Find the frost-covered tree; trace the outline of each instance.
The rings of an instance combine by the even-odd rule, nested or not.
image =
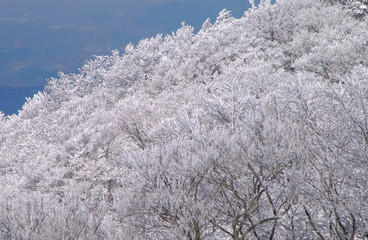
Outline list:
[[[240,19],[233,18],[230,11],[223,10],[213,22],[208,18],[197,33],[186,24],[172,34],[144,39],[136,46],[129,44],[122,55],[117,50],[106,56],[97,56],[74,74],[59,73],[59,77],[50,80],[43,91],[28,99],[18,115],[6,116],[0,112],[0,226],[0,238],[5,239],[296,239],[366,239],[368,231],[368,200],[367,151],[368,137],[367,94],[368,88],[367,47],[368,31],[366,18],[351,14],[351,2],[279,0],[274,4],[264,1],[248,10]]]
[[[368,1],[364,0],[327,0],[332,3],[338,2],[346,6],[351,11],[353,16],[359,19],[361,19],[365,17],[367,15],[368,11]]]

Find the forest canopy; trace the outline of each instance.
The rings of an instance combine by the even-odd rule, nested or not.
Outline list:
[[[123,54],[116,50],[105,56],[97,56],[81,67],[78,73],[64,74],[49,80],[43,91],[28,99],[17,115],[6,116],[0,112],[0,239],[7,239],[294,239],[368,239],[368,26],[366,1],[277,0],[275,4],[264,0],[245,12],[243,17],[236,19],[225,8],[214,21],[207,19],[197,33],[185,23],[174,33],[141,40],[137,46],[127,45]]]

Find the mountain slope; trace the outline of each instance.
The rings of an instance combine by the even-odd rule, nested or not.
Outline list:
[[[61,73],[57,79],[51,79],[43,91],[28,100],[19,114],[6,118],[0,115],[0,216],[0,237],[6,239],[289,239],[363,239],[368,229],[368,195],[367,158],[368,135],[367,94],[368,90],[367,47],[368,31],[366,18],[355,18],[343,5],[310,0],[306,1],[281,0],[272,5],[264,1],[256,8],[248,10],[242,18],[236,19],[224,9],[213,24],[208,19],[197,34],[186,23],[172,35],[144,39],[136,46],[128,45],[123,56],[114,50],[110,56],[99,56],[82,67],[80,73],[66,75]]]

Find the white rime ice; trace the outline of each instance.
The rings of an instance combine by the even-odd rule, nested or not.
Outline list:
[[[174,34],[143,39],[136,47],[129,43],[122,55],[117,50],[106,56],[97,56],[74,74],[60,73],[58,78],[49,80],[43,91],[28,99],[19,114],[5,117],[0,111],[0,239],[196,239],[299,239],[367,239],[368,229],[368,22],[365,18],[365,1],[278,0],[274,5],[267,1],[256,4],[239,19],[234,18],[229,11],[223,10],[214,22],[206,21],[198,32],[184,23]]]

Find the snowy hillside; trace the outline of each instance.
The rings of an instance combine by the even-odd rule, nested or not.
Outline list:
[[[77,74],[59,74],[58,79],[51,79],[44,90],[28,100],[18,115],[5,116],[0,111],[0,239],[283,239],[366,239],[368,231],[368,21],[365,16],[363,0],[359,5],[350,5],[345,1],[281,0],[272,5],[265,1],[249,10],[239,19],[234,19],[229,11],[223,10],[214,22],[207,19],[199,33],[185,23],[172,35],[144,39],[136,46],[128,45],[122,55],[116,50],[108,56],[98,56],[84,65]]]

